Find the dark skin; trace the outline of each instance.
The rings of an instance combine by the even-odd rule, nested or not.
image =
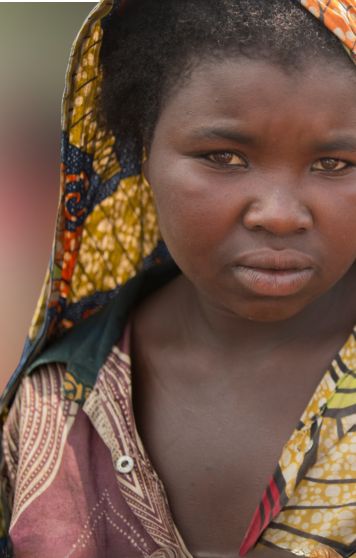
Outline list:
[[[344,68],[330,67],[326,75],[325,66],[307,62],[303,71],[288,74],[268,62],[235,59],[202,64],[194,70],[189,81],[174,91],[165,104],[157,124],[144,170],[154,193],[162,234],[183,274],[145,300],[136,310],[132,322],[134,402],[137,427],[153,464],[164,483],[173,517],[186,545],[195,558],[234,558],[260,499],[285,445],[330,361],[345,342],[355,322],[356,194],[356,108],[354,76]],[[308,276],[289,294],[279,286],[278,272],[272,271],[273,295],[257,293],[255,280],[247,284],[235,270],[240,256],[261,251],[283,254],[292,251],[308,261]],[[256,547],[248,556],[266,558],[292,555],[284,550]]]

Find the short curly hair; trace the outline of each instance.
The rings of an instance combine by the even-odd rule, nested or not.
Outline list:
[[[295,0],[127,0],[124,10],[115,9],[103,22],[104,34],[101,56],[103,84],[99,103],[101,118],[122,142],[133,142],[137,149],[149,144],[161,109],[169,93],[187,77],[194,64],[204,59],[229,55],[268,60],[279,65],[287,71],[294,71],[303,67],[306,61],[315,59],[323,63],[334,60],[339,64],[351,64],[340,41],[320,22]]]

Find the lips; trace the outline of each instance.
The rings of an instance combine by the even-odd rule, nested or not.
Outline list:
[[[271,250],[261,250],[242,254],[236,261],[236,265],[239,265],[252,268],[275,270],[301,270],[316,266],[313,261],[308,255],[299,252],[290,250],[275,251]]]
[[[287,296],[295,294],[302,290],[308,283],[314,274],[315,264],[312,259],[308,256],[299,252],[288,250],[279,251],[263,250],[242,254],[233,265],[233,271],[236,278],[242,286],[255,293],[262,296]]]

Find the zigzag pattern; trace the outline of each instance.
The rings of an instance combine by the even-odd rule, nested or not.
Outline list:
[[[162,490],[162,485],[147,456],[136,431],[131,405],[131,393],[130,360],[127,354],[122,352],[115,346],[101,370],[95,388],[88,398],[83,408],[93,423],[95,427],[110,450],[114,465],[120,456],[128,455],[134,459],[135,466],[131,473],[125,475],[118,473],[117,478],[121,491],[128,504],[155,542],[161,547],[169,547],[183,553],[181,558],[192,556],[185,548],[184,544],[173,522],[166,497]]]

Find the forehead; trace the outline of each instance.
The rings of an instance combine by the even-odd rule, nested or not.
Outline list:
[[[182,85],[177,87],[168,99],[161,113],[157,126],[179,127],[185,130],[189,130],[212,121],[234,121],[252,128],[260,129],[273,123],[290,127],[293,122],[297,127],[311,131],[315,128],[323,133],[332,128],[350,128],[356,131],[356,70],[341,68],[321,62],[314,63],[310,62],[298,70],[287,70],[268,62],[238,58],[205,62],[195,67],[190,76]]]

